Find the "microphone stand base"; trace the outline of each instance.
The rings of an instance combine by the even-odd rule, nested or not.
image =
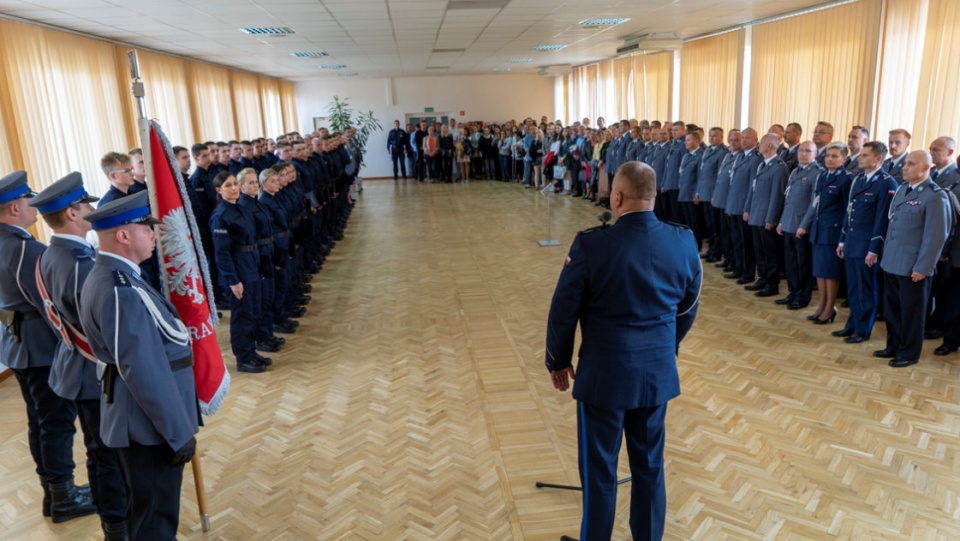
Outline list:
[[[559,246],[561,241],[557,240],[541,240],[537,242],[540,247],[556,246]]]

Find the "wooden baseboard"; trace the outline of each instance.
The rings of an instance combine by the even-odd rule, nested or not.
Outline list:
[[[12,370],[8,369],[4,369],[3,371],[0,371],[0,382],[2,382],[8,378],[13,375],[13,374]]]

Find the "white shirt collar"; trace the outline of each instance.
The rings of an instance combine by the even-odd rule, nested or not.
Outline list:
[[[765,159],[764,162],[765,165],[769,165],[777,156],[775,153],[774,155],[770,157]]]
[[[139,266],[132,261],[124,257],[110,252],[104,251],[100,251],[99,254],[100,255],[111,257],[120,261],[124,263],[129,266],[131,270],[136,276],[140,276],[140,270]]]
[[[16,229],[32,237],[32,236],[29,231],[24,228],[21,227],[13,224],[5,224]]]
[[[891,157],[890,159],[891,159],[893,164],[898,164],[904,159],[907,154],[905,151],[900,157],[896,158]]]
[[[70,234],[54,233],[51,238],[60,238],[71,241],[76,242],[88,247],[92,248],[92,244],[89,243],[85,238]]]

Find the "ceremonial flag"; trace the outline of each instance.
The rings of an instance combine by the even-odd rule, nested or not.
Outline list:
[[[170,143],[157,122],[149,121],[150,166],[154,177],[147,186],[155,195],[155,215],[160,221],[158,239],[161,261],[161,276],[169,298],[191,335],[194,363],[193,367],[201,410],[205,415],[214,415],[219,408],[229,388],[230,380],[219,346],[215,329],[217,324],[216,309],[209,271],[184,179],[175,160]]]

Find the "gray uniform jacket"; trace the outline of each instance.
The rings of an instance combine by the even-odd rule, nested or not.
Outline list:
[[[704,152],[700,165],[700,169],[698,175],[698,180],[697,193],[702,201],[710,202],[713,197],[715,192],[718,174],[722,163],[729,150],[723,145],[709,146]]]
[[[758,153],[756,148],[744,152],[738,160],[733,169],[731,180],[726,203],[724,207],[727,214],[735,215],[739,215],[744,212],[747,196],[757,172],[758,166],[763,160],[762,156]]]
[[[22,313],[22,320],[19,324],[19,339],[14,334],[12,326],[8,328],[6,323],[0,324],[0,361],[9,368],[21,369],[52,366],[58,341],[40,314],[41,302],[35,279],[35,273],[37,257],[46,247],[33,238],[27,231],[12,225],[0,224],[0,310]]]
[[[683,202],[692,202],[698,190],[700,165],[704,152],[698,148],[692,152],[687,151],[681,159],[681,165],[679,171],[679,188],[678,201]]]
[[[717,176],[716,184],[712,198],[714,207],[721,209],[725,209],[732,175],[735,164],[742,155],[741,151],[728,152],[724,157],[720,165]]]
[[[193,369],[175,365],[192,354],[189,333],[178,317],[174,308],[155,290],[143,281],[127,262],[101,252],[82,289],[81,322],[97,359],[119,369],[112,403],[102,403],[101,436],[108,447],[127,448],[132,441],[144,445],[167,444],[174,451],[187,443],[198,430],[199,412]]]
[[[795,234],[798,228],[800,228],[805,216],[812,207],[817,180],[822,169],[815,162],[804,166],[799,166],[790,173],[784,197],[784,207],[779,226],[784,234]]]
[[[783,208],[784,198],[789,171],[785,163],[775,155],[769,163],[761,162],[745,203],[745,211],[750,213],[748,225],[762,228],[765,224],[775,224],[779,223]]]
[[[928,178],[911,189],[906,182],[898,188],[892,199],[888,213],[889,220],[881,268],[888,273],[909,277],[915,271],[928,277],[933,275],[938,261],[953,224],[953,215],[947,193]]]
[[[41,275],[51,302],[55,308],[57,316],[71,325],[79,332],[82,328],[80,322],[79,309],[81,288],[94,264],[94,249],[87,244],[59,236],[52,236],[48,249],[40,256]],[[98,382],[96,364],[82,356],[77,347],[68,347],[63,339],[58,341],[56,355],[52,365],[49,383],[52,389],[61,397],[72,400],[91,400],[100,398],[101,390]]]

